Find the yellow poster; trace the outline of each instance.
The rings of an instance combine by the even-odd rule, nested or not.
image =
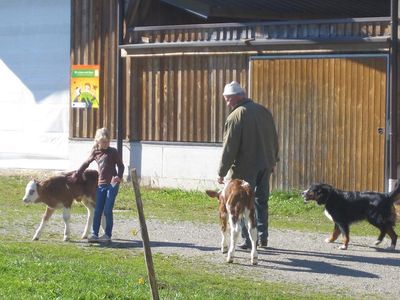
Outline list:
[[[77,108],[99,108],[99,65],[72,65],[71,72],[71,84],[70,91],[71,103],[72,107]]]

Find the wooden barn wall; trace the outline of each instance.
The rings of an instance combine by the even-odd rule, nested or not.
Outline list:
[[[116,101],[115,97],[116,93],[116,59],[118,38],[117,37],[117,1],[101,0],[71,0],[71,64],[98,64],[100,67],[100,90],[99,109],[94,109],[70,108],[70,138],[93,138],[97,128],[105,126],[110,129],[113,139],[116,135]]]
[[[126,117],[130,116],[128,122],[127,136],[131,140],[177,142],[193,142],[216,143],[222,142],[223,127],[228,111],[222,95],[224,85],[233,80],[239,81],[246,89],[248,81],[248,75],[249,57],[245,55],[194,55],[192,56],[152,57],[140,58],[126,58],[129,66],[126,76],[130,79],[127,83],[127,104]]]
[[[315,58],[300,58],[256,59],[251,62],[251,96],[272,110],[278,129],[281,149],[280,154],[281,160],[273,177],[273,186],[280,188],[303,188],[314,182],[325,182],[345,190],[369,190],[384,191],[385,132],[379,133],[379,128],[385,129],[385,115],[387,91],[387,61],[385,57]]]

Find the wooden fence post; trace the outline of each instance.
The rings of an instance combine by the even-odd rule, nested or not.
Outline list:
[[[159,298],[154,268],[151,251],[149,238],[143,210],[143,206],[141,198],[140,190],[137,176],[135,167],[131,171],[131,176],[133,187],[135,194],[136,202],[139,218],[141,230],[141,234],[143,242],[143,246],[145,254],[145,258],[147,269],[152,295],[152,300],[159,300]]]

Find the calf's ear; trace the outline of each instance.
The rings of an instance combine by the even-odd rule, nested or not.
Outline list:
[[[206,190],[206,194],[210,197],[219,198],[219,193],[215,191],[210,190]]]

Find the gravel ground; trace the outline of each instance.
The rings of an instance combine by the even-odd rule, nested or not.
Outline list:
[[[259,264],[255,266],[250,265],[250,252],[241,250],[236,251],[234,264],[225,264],[225,255],[220,253],[220,233],[217,224],[196,224],[189,222],[167,222],[156,220],[146,220],[151,245],[152,253],[159,253],[169,255],[179,255],[191,259],[196,259],[203,264],[223,266],[224,275],[235,274],[246,275],[247,273],[260,280],[271,282],[287,282],[303,285],[318,291],[336,292],[341,295],[347,295],[357,299],[399,299],[400,293],[400,250],[392,252],[384,249],[389,246],[389,240],[385,239],[380,247],[370,246],[376,240],[372,237],[362,237],[352,236],[348,250],[338,250],[339,243],[325,243],[324,240],[328,234],[308,233],[286,230],[270,229],[269,248],[265,249],[259,249]],[[113,241],[110,247],[119,248],[133,248],[142,249],[139,220],[135,217],[124,219],[127,215],[116,212]],[[53,239],[58,235],[62,240],[62,231],[63,227],[61,214],[57,213],[42,234],[42,240]],[[72,238],[78,240],[84,225],[84,216],[72,215]],[[20,228],[25,233],[31,231],[33,236],[35,228]],[[137,230],[139,234],[134,235]]]

